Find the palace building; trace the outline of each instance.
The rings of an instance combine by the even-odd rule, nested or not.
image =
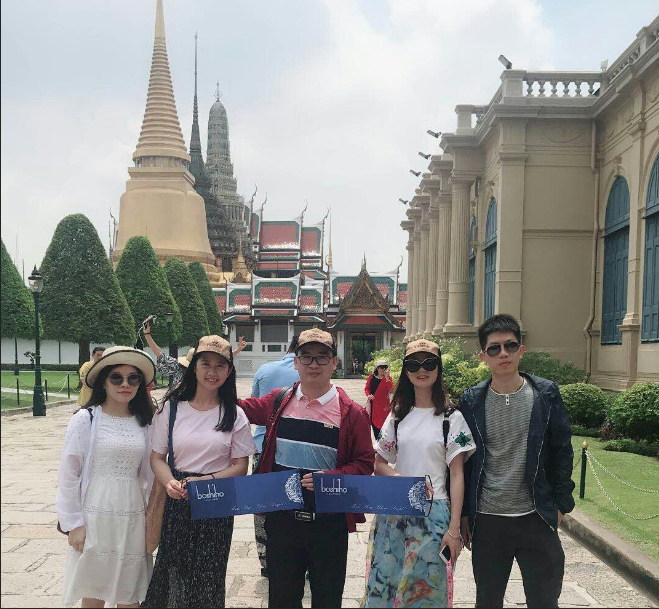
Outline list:
[[[641,30],[623,54],[600,72],[533,71],[506,69],[501,76],[501,85],[487,105],[458,104],[456,130],[441,135],[442,154],[433,155],[411,202],[402,226],[409,233],[407,339],[425,335],[462,336],[476,349],[476,327],[494,313],[509,313],[521,320],[525,343],[530,349],[546,351],[585,369],[592,381],[609,390],[622,390],[638,381],[659,380],[659,17]]]

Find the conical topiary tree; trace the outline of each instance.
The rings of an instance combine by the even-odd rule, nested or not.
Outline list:
[[[90,341],[133,345],[136,337],[134,320],[97,232],[88,218],[80,213],[66,217],[58,224],[41,266],[44,283],[41,299],[41,314],[46,338],[71,341],[79,343],[79,364],[88,360]]]
[[[154,340],[162,347],[168,346],[168,329],[164,314],[170,312],[174,314],[172,325],[172,340],[178,342],[181,334],[182,322],[180,311],[172,295],[167,278],[148,239],[143,236],[135,236],[128,240],[116,268],[116,274],[134,318],[138,324],[148,316],[154,314],[157,318],[152,330]]]
[[[209,334],[208,322],[203,303],[200,297],[196,286],[184,262],[178,258],[174,257],[167,260],[164,267],[171,290],[182,317],[182,332],[180,340],[181,345],[195,346],[201,337]]]
[[[196,286],[205,309],[209,328],[209,334],[222,336],[222,317],[217,305],[207,273],[200,262],[194,262],[188,265],[189,272]]]
[[[0,240],[1,246],[1,292],[0,315],[1,337],[6,338],[25,338],[30,339],[35,337],[34,301],[32,295],[24,283],[5,246],[4,242]]]

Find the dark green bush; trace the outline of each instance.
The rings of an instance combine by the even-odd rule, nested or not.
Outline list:
[[[571,430],[572,436],[583,437],[587,437],[600,438],[600,430],[595,428],[590,428],[577,424],[571,424]]]
[[[222,317],[213,293],[211,285],[206,272],[200,262],[194,262],[188,265],[189,272],[196,286],[205,309],[208,322],[209,334],[222,336]]]
[[[533,351],[527,351],[521,359],[519,369],[524,372],[551,380],[555,381],[558,385],[564,385],[576,383],[581,383],[585,380],[586,376],[585,372],[577,367],[572,362],[563,363],[559,360],[554,358],[547,352]]]
[[[638,440],[645,439],[653,441],[659,440],[659,382],[640,383],[621,393],[614,399],[609,412],[609,416],[614,426],[623,436]]]
[[[635,440],[627,438],[618,439],[607,441],[602,444],[603,449],[607,451],[622,452],[627,452],[647,456],[659,458],[659,441]]]
[[[5,247],[4,242],[1,242],[1,289],[0,318],[1,334],[3,338],[34,338],[35,328],[34,301],[32,295],[24,283],[18,271]]]
[[[174,314],[172,325],[172,339],[178,343],[182,328],[182,321],[179,309],[172,295],[166,275],[148,239],[143,236],[134,236],[127,241],[116,269],[116,274],[136,323],[140,323],[148,316],[152,314],[158,317],[152,331],[154,341],[162,347],[168,344],[168,329],[165,320],[165,313],[170,312]]]
[[[80,343],[80,359],[89,360],[89,342],[110,343],[133,346],[136,336],[134,319],[97,231],[87,217],[81,214],[72,214],[59,221],[40,268],[44,278],[40,310],[46,338]]]
[[[182,319],[182,331],[179,341],[180,345],[196,346],[200,338],[209,334],[208,322],[204,306],[196,286],[185,263],[178,258],[174,257],[166,261],[164,268],[173,297],[178,306]]]
[[[608,405],[608,400],[605,393],[598,387],[594,385],[585,383],[573,383],[575,384],[564,385],[559,387],[562,398],[567,410],[569,419],[572,424],[577,424],[589,428],[597,428],[601,426],[605,419]]]

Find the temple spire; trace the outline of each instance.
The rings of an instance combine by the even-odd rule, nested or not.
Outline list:
[[[145,112],[137,147],[132,157],[138,166],[142,165],[140,159],[149,158],[148,164],[154,166],[171,166],[170,162],[162,159],[180,159],[181,165],[186,166],[190,159],[187,152],[177,113],[167,53],[162,0],[157,0],[154,45]]]
[[[201,161],[201,162],[203,168],[203,158],[201,155],[201,149],[200,132],[198,118],[198,104],[197,81],[198,51],[198,35],[195,31],[195,57],[194,80],[193,116],[192,128],[190,144],[190,155],[193,163]],[[192,173],[195,174],[194,170]]]
[[[331,208],[330,210],[330,221],[329,240],[329,244],[328,255],[326,261],[327,264],[330,269],[333,267],[332,248],[332,217]]]

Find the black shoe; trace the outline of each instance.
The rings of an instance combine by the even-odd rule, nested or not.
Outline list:
[[[267,568],[261,568],[261,576],[267,578],[268,578],[268,572]]]

